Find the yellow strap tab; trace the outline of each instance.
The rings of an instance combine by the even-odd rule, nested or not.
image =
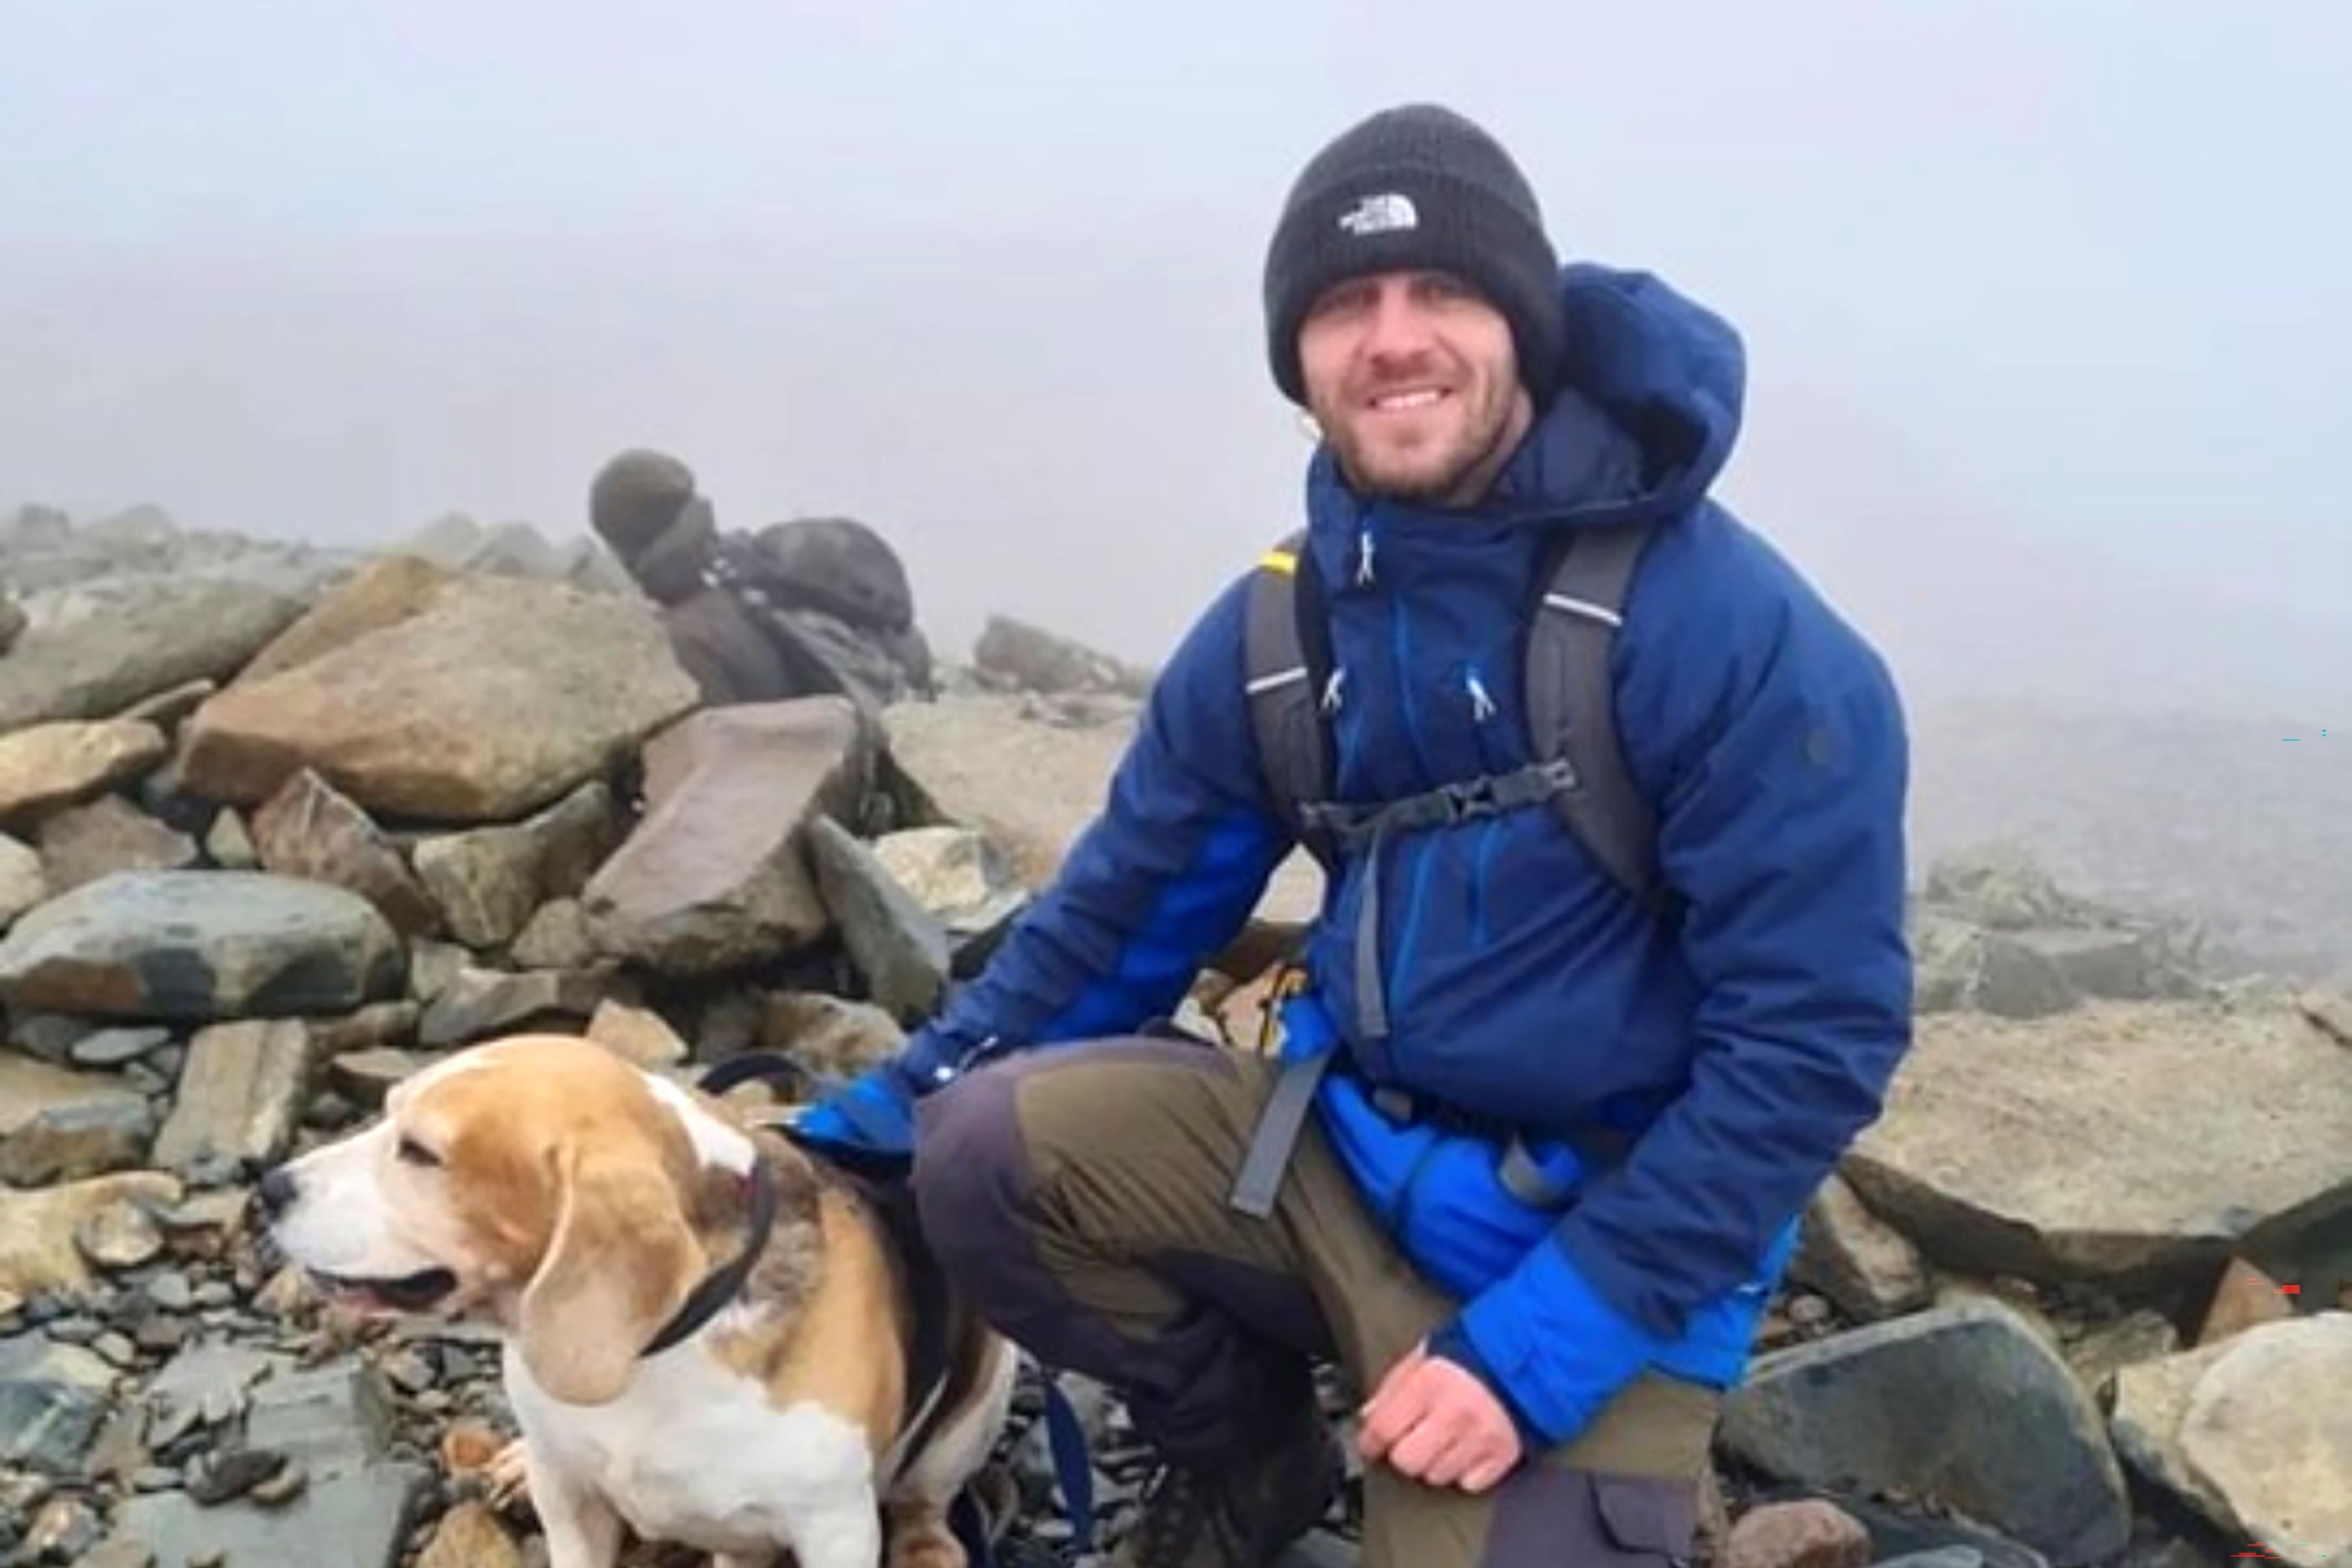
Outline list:
[[[1261,567],[1288,575],[1295,573],[1297,563],[1296,552],[1280,549],[1271,549],[1262,555],[1258,563]]]

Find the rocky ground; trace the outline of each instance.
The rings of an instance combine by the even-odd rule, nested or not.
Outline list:
[[[428,1322],[362,1327],[329,1312],[254,1246],[246,1186],[262,1166],[368,1115],[389,1084],[445,1052],[502,1030],[552,1021],[681,1075],[750,1046],[787,1043],[827,1067],[870,1060],[978,962],[1085,823],[1134,714],[1137,674],[1003,622],[941,702],[895,708],[872,728],[832,701],[701,711],[644,605],[574,563],[454,534],[425,556],[55,576],[0,626],[0,1565],[499,1564],[544,1561],[528,1509],[492,1506],[481,1469],[510,1429],[486,1333]],[[1752,1376],[1726,1410],[1709,1558],[1749,1568],[1855,1568],[1931,1552],[1937,1568],[2221,1563],[2252,1545],[2300,1568],[2343,1562],[2352,1531],[2352,997],[2242,971],[2187,921],[2083,898],[2011,852],[1944,858],[1919,894],[1920,1040],[1887,1109],[1820,1197]],[[1066,1541],[1031,1386],[1002,1458],[1024,1506],[1007,1555],[1054,1563]],[[1229,1049],[1255,1049],[1262,1013],[1261,939],[1202,977],[1181,1022]],[[1139,1481],[1139,1455],[1113,1402],[1083,1388],[1113,1535]],[[1259,911],[1265,939],[1313,906],[1312,870],[1290,866]],[[1344,1503],[1300,1560],[1344,1562],[1351,1526]],[[48,555],[97,548],[42,523]],[[11,582],[28,553],[0,531]]]

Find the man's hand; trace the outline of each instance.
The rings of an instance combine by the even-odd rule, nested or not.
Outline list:
[[[1367,1463],[1386,1460],[1402,1474],[1433,1486],[1456,1485],[1472,1493],[1489,1490],[1509,1473],[1522,1456],[1522,1443],[1508,1411],[1475,1374],[1442,1357],[1432,1357],[1423,1343],[1408,1353],[1386,1375],[1360,1412],[1360,1448]]]

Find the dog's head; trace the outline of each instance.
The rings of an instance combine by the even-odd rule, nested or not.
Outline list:
[[[605,1403],[623,1392],[641,1348],[678,1309],[710,1262],[696,1222],[707,1194],[729,1192],[735,1176],[711,1164],[727,1140],[746,1157],[750,1144],[725,1124],[689,1125],[687,1101],[599,1045],[574,1037],[529,1034],[468,1048],[394,1086],[379,1120],[268,1172],[257,1195],[278,1248],[333,1294],[373,1312],[486,1311],[511,1333],[530,1375],[553,1396],[576,1404]]]

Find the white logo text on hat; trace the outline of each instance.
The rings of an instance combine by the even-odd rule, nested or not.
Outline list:
[[[1339,226],[1354,236],[1362,237],[1386,232],[1414,229],[1418,226],[1418,214],[1414,203],[1405,194],[1391,193],[1363,197],[1355,207],[1341,214],[1338,220]]]

